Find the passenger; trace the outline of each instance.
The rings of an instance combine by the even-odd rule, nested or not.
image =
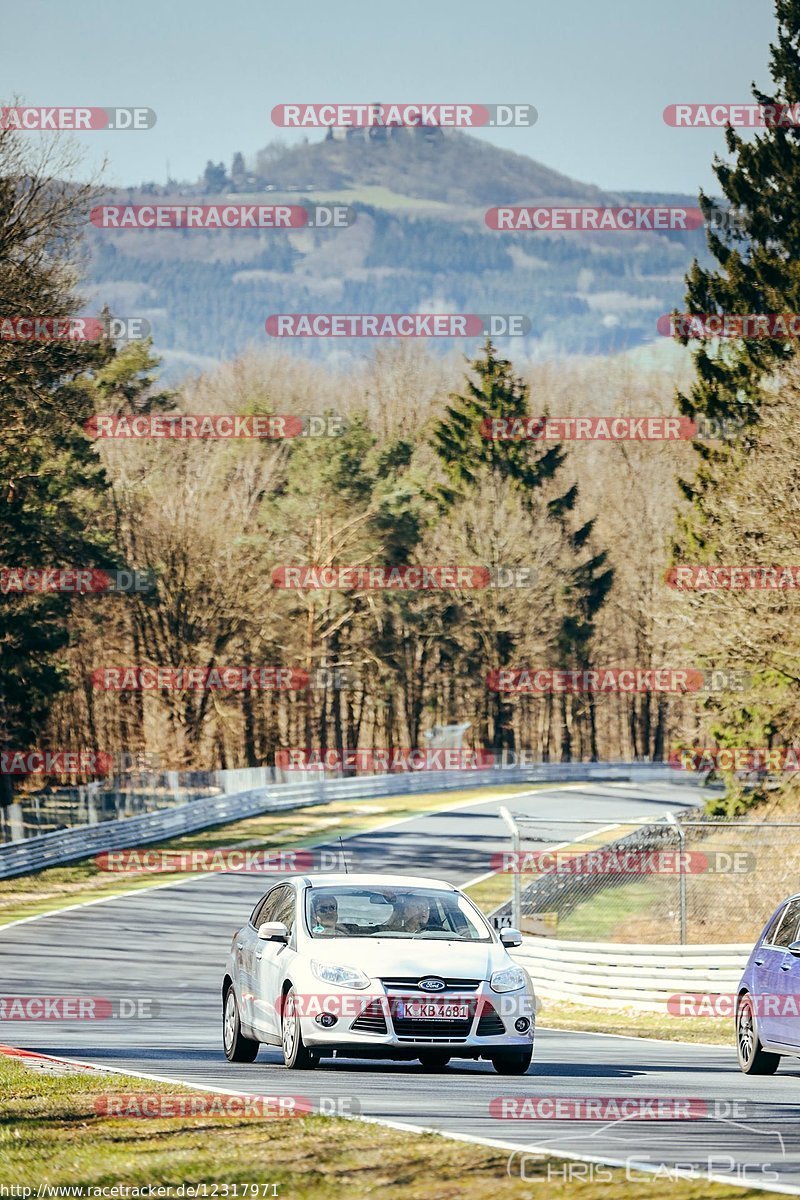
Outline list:
[[[338,925],[338,903],[335,896],[329,895],[312,895],[311,904],[311,921],[312,933],[316,934],[334,936],[340,932],[347,932],[344,927]]]

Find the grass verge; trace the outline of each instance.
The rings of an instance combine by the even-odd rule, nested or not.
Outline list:
[[[600,1009],[559,1000],[545,999],[538,997],[537,1025],[545,1029],[549,1027],[579,1031],[604,1033],[672,1041],[713,1044],[728,1047],[735,1058],[734,1026],[732,1018],[678,1016],[667,1013],[637,1011],[628,1009]]]
[[[0,1056],[0,1184],[37,1189],[41,1185],[57,1187],[161,1186],[175,1190],[182,1185],[206,1184],[209,1195],[234,1196],[232,1185],[261,1185],[260,1197],[276,1195],[282,1200],[371,1200],[378,1195],[396,1200],[518,1200],[531,1197],[533,1164],[527,1161],[528,1180],[509,1175],[509,1152],[495,1148],[449,1140],[433,1134],[413,1134],[376,1125],[318,1116],[272,1120],[234,1117],[112,1118],[98,1114],[95,1104],[98,1095],[142,1093],[191,1094],[186,1088],[97,1072],[54,1076],[29,1069],[19,1061]],[[605,1200],[610,1186],[622,1200],[653,1200],[655,1178],[628,1180],[621,1171],[610,1171],[600,1180],[577,1182],[557,1175],[565,1169],[559,1160],[543,1158],[535,1169],[546,1178],[548,1162],[555,1176],[547,1181],[547,1196],[562,1200]],[[732,1200],[760,1195],[755,1191],[698,1180],[675,1180],[669,1188],[672,1200]]]

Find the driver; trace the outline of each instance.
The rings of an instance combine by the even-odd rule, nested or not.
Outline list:
[[[414,896],[404,896],[396,903],[391,919],[383,926],[384,930],[397,932],[416,933],[426,929],[430,915],[430,904],[424,897]]]
[[[430,915],[430,903],[423,897],[409,897],[406,902],[404,912],[404,928],[406,932],[413,933],[421,932],[427,928]]]

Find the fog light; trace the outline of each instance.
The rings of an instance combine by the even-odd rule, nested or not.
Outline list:
[[[518,1033],[523,1034],[529,1031],[530,1027],[530,1023],[529,1019],[524,1017],[518,1019],[515,1023],[515,1029]]]
[[[337,1023],[337,1018],[335,1015],[326,1012],[317,1015],[315,1019],[316,1023],[326,1028],[329,1028],[333,1026]]]

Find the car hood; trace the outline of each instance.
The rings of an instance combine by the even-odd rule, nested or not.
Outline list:
[[[329,940],[313,939],[308,944],[308,956],[320,961],[358,967],[371,978],[417,978],[428,975],[450,978],[488,979],[492,972],[509,965],[511,961],[504,947],[494,943],[445,941],[436,939],[424,940],[381,938],[338,938]]]

